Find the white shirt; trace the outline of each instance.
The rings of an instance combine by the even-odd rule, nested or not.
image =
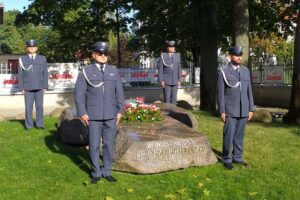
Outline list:
[[[232,65],[232,66],[234,69],[235,70],[239,69],[241,67],[239,65],[235,66],[237,65]]]
[[[101,70],[100,64],[101,66],[101,64],[97,63],[95,63],[99,70]],[[103,65],[103,71],[104,73],[105,69],[106,64],[102,64]]]
[[[36,56],[36,52],[35,54],[28,54],[30,58],[30,59],[34,60]]]

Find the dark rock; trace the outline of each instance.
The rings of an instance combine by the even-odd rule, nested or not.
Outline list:
[[[289,112],[287,113],[283,116],[282,121],[287,124],[291,123],[290,117],[290,113]]]
[[[194,116],[191,112],[182,108],[176,106],[172,104],[160,103],[154,105],[160,107],[162,114],[167,115],[175,119],[189,127],[192,128],[197,131],[198,130],[198,126],[197,121]]]
[[[61,114],[57,123],[58,133],[61,140],[66,143],[77,145],[88,145],[88,129],[85,125],[77,115],[77,112],[75,108],[66,108]]]
[[[182,100],[178,101],[177,102],[177,106],[187,110],[193,110],[193,106],[186,101]]]

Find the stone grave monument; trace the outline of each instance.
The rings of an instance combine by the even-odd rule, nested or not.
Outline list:
[[[191,112],[170,104],[160,103],[156,106],[160,107],[164,120],[159,122],[149,123],[122,123],[118,126],[115,143],[115,157],[113,169],[121,171],[145,174],[157,173],[167,171],[185,168],[192,166],[203,166],[217,163],[217,159],[212,150],[208,142],[207,138],[197,131],[197,122]],[[72,108],[67,108],[61,115],[58,125],[59,135],[63,142],[74,144],[85,145],[88,139],[87,130],[82,121],[76,117],[76,109]]]
[[[203,166],[217,163],[217,159],[212,150],[208,142],[207,138],[196,131],[197,127],[197,122],[192,114],[188,111],[173,105],[161,103],[163,104],[156,104],[161,110],[164,117],[164,121],[152,123],[120,124],[117,133],[115,147],[115,156],[114,169],[117,170],[145,174],[156,173],[185,168],[192,166]]]

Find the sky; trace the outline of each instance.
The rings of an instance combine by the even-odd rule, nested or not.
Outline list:
[[[12,10],[17,10],[21,11],[25,10],[22,8],[24,7],[28,8],[27,7],[32,1],[31,2],[28,0],[0,0],[0,2],[4,4],[4,7],[5,11]]]

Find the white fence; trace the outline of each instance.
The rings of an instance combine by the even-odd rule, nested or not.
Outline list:
[[[80,64],[76,63],[53,63],[49,65],[49,91],[61,91],[70,89],[74,88],[78,73],[80,69]],[[155,85],[158,81],[158,70],[154,68],[120,68],[119,71],[122,81],[126,87],[135,86],[143,86],[143,83],[150,83],[150,85]],[[263,70],[252,70],[252,80],[254,84],[260,84],[279,85],[288,84],[287,80],[291,75],[291,70],[287,71],[291,68],[285,68],[282,66],[274,66],[270,67],[263,67]],[[19,91],[18,86],[18,79],[17,74],[13,74],[12,75],[13,71],[7,69],[7,65],[0,64],[0,94],[11,94],[15,93]],[[183,69],[181,76],[181,81],[191,83],[191,69]],[[194,80],[196,84],[200,84],[200,68],[194,68]]]
[[[53,63],[49,65],[48,69],[49,73],[49,90],[54,91],[61,91],[69,89],[73,89],[75,86],[76,80],[81,66],[77,63]],[[119,71],[121,79],[125,86],[130,86],[130,83],[146,82],[149,83],[158,83],[158,69],[132,68],[120,68]],[[2,73],[0,76],[0,94],[10,94],[15,93],[19,91],[18,86],[18,79],[17,74]],[[190,71],[187,69],[182,69],[181,80],[183,82],[190,82]]]

